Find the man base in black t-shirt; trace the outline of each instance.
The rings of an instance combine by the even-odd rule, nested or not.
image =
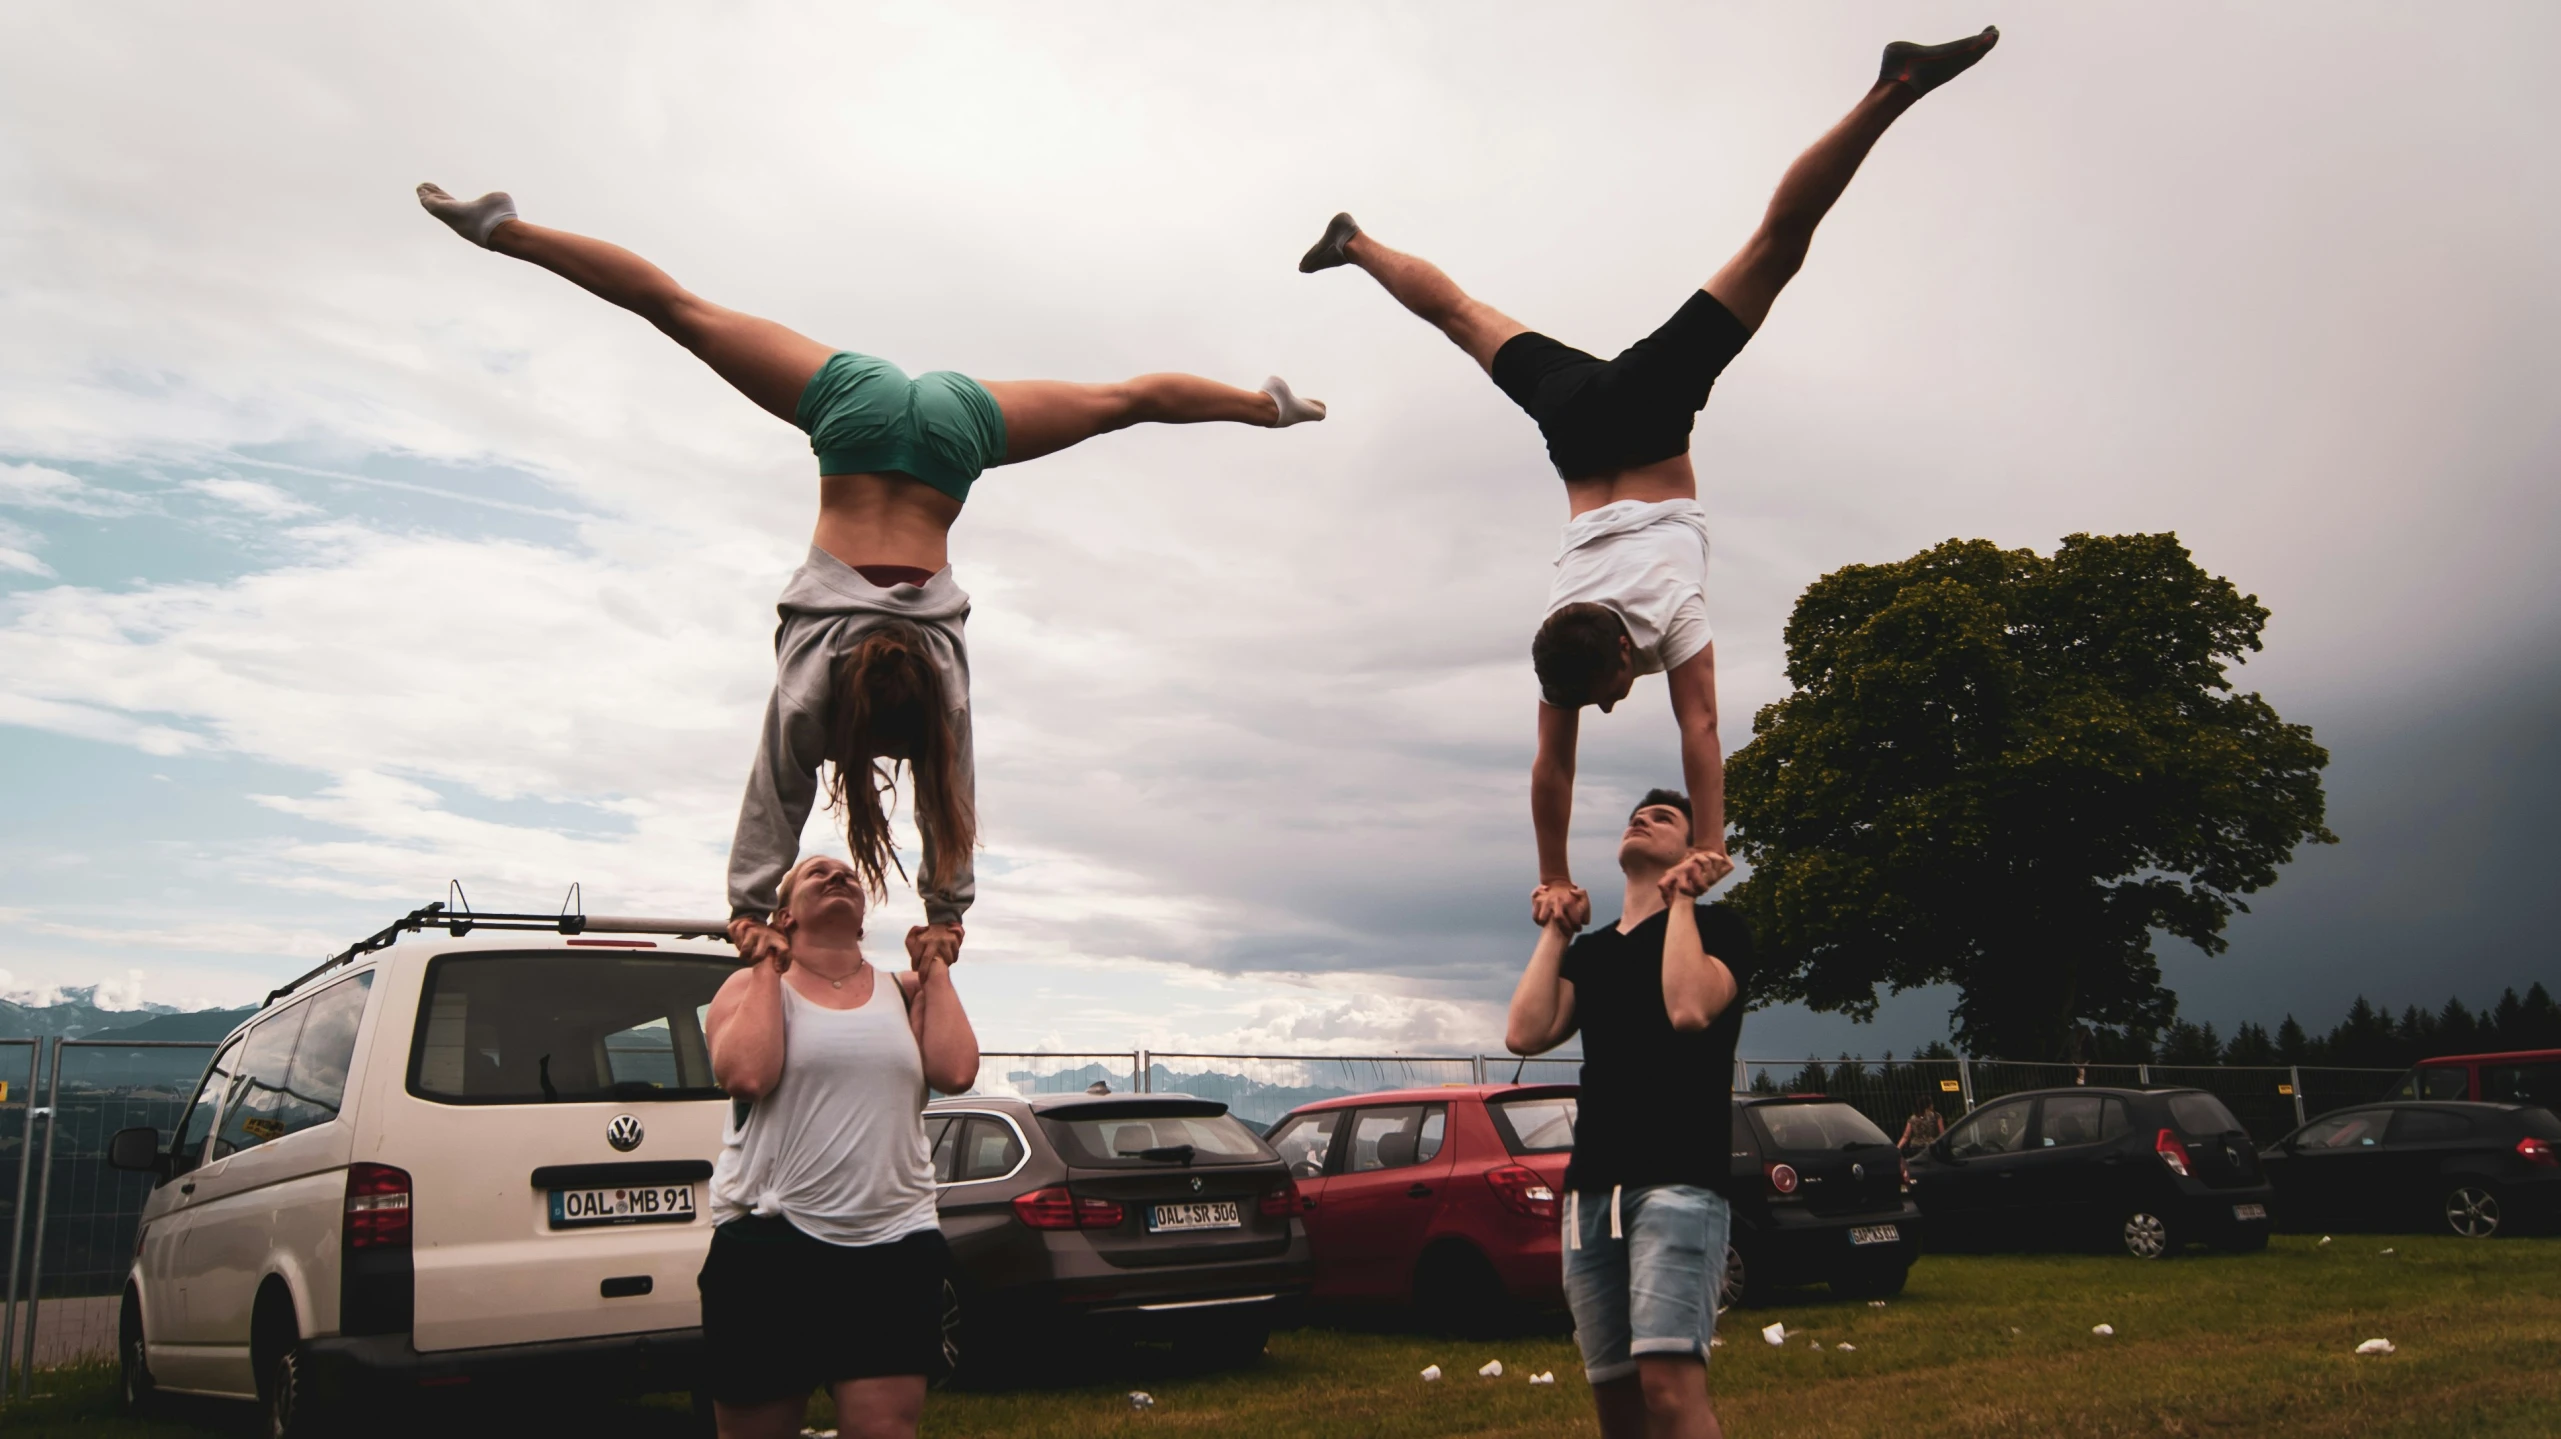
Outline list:
[[[1725,874],[1718,855],[1692,853],[1690,802],[1678,791],[1649,791],[1631,815],[1618,852],[1627,892],[1618,924],[1575,939],[1563,913],[1545,926],[1510,1006],[1507,1045],[1522,1056],[1545,1052],[1580,1031],[1584,1049],[1574,1154],[1567,1174],[1563,1240],[1566,1291],[1605,1437],[1719,1435],[1704,1381],[1730,1224],[1731,1078],[1744,1008],[1738,997],[1751,955],[1748,932],[1729,906],[1694,901]]]

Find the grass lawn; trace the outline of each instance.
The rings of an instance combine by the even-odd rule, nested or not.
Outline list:
[[[2113,1256],[1928,1256],[1914,1269],[1908,1293],[1880,1309],[1810,1293],[1798,1302],[1729,1314],[1710,1380],[1727,1431],[1738,1436],[2003,1435],[2552,1436],[2561,1420],[2561,1238],[2475,1242],[2427,1237],[2342,1235],[2330,1244],[2280,1235],[2264,1256],[2196,1255],[2153,1266]],[[1559,1335],[1486,1342],[1308,1328],[1277,1335],[1264,1362],[1248,1373],[1186,1377],[1140,1356],[1084,1388],[934,1394],[926,1411],[927,1436],[1077,1436],[1163,1433],[1250,1436],[1596,1435],[1587,1389],[1569,1341]],[[179,1423],[138,1424],[114,1417],[109,1370],[40,1375],[44,1398],[0,1415],[12,1435],[171,1436],[248,1430],[246,1415],[210,1409]],[[621,1439],[681,1433],[681,1415],[658,1402],[545,1426],[554,1433],[611,1432]],[[2353,1346],[2379,1336],[2399,1346],[2391,1357],[2355,1357]],[[1786,1323],[1790,1342],[1773,1349],[1757,1331],[1774,1320]],[[1134,1387],[1154,1394],[1155,1408],[1133,1413],[1125,1396]],[[1477,1379],[1475,1369],[1499,1357],[1502,1379]],[[492,1430],[486,1416],[433,1428]],[[1554,1386],[1529,1386],[1527,1374],[1553,1369]],[[1448,1374],[1434,1385],[1417,1378],[1429,1362]],[[832,1423],[820,1401],[812,1425]]]

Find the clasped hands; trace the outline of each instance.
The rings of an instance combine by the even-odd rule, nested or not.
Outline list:
[[[1733,872],[1733,862],[1723,850],[1702,848],[1692,850],[1683,860],[1669,869],[1656,881],[1666,905],[1681,897],[1700,897]],[[1560,926],[1570,933],[1590,925],[1591,905],[1588,892],[1564,879],[1543,880],[1532,892],[1532,919],[1537,926]]]
[[[787,930],[741,915],[731,920],[727,931],[741,958],[751,965],[770,961],[779,974],[791,966],[790,936]],[[913,970],[922,971],[928,963],[938,961],[948,966],[956,964],[966,927],[953,923],[914,926],[906,933],[905,942]]]

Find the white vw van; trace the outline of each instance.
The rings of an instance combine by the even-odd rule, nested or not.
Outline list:
[[[481,1390],[519,1380],[641,1391],[691,1388],[700,1336],[696,1278],[709,1238],[705,1187],[719,1148],[725,1102],[713,1084],[701,1019],[737,960],[716,922],[457,914],[436,904],[416,912],[281,990],[219,1047],[174,1137],[130,1129],[113,1137],[110,1162],[155,1174],[121,1311],[120,1356],[127,1399],[144,1406],[160,1391],[257,1399],[279,1437],[331,1431],[353,1395],[406,1386]],[[441,930],[451,938],[399,946],[400,935]]]

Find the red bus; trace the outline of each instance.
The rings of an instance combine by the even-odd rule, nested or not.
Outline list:
[[[2428,1058],[2413,1066],[2386,1098],[2397,1100],[2472,1101],[2539,1105],[2561,1111],[2561,1048]]]

